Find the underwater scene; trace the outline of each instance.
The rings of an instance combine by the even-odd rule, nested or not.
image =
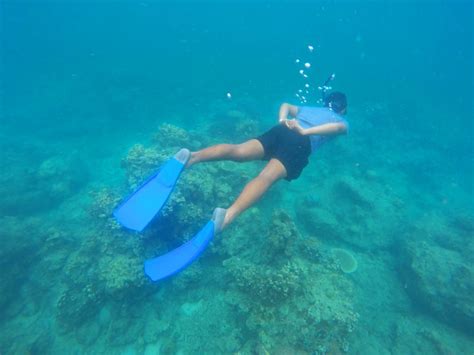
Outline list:
[[[473,8],[472,1],[181,1],[5,0],[0,2],[0,242],[0,354],[276,354],[474,354],[474,285]],[[303,125],[305,112],[315,120],[329,117],[327,122]]]

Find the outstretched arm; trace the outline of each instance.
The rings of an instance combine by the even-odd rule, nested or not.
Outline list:
[[[292,117],[292,118],[296,117],[296,116],[298,112],[298,107],[287,103],[283,103],[280,107],[279,114],[279,122],[281,123],[285,121],[288,117]]]

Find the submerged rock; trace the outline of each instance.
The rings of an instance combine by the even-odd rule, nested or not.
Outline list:
[[[96,289],[95,285],[89,284],[77,289],[71,288],[62,293],[57,303],[57,318],[66,329],[64,330],[71,330],[93,319],[101,307],[103,300],[100,293]]]
[[[30,166],[19,169],[12,174],[3,174],[0,177],[0,191],[3,197],[0,207],[0,214],[8,216],[27,215],[47,211],[65,200],[78,193],[87,183],[89,178],[87,166],[84,163],[77,155],[58,155],[47,158],[35,166],[33,162]]]
[[[43,161],[38,168],[36,177],[42,189],[48,192],[49,200],[56,202],[64,199],[75,193],[88,182],[88,177],[87,169],[83,161],[76,156],[54,156]]]
[[[425,307],[436,316],[442,320],[469,333],[474,333],[474,287],[474,269],[472,261],[464,258],[459,252],[432,245],[425,242],[410,242],[404,248],[404,256],[402,272],[408,291],[414,302]]]
[[[299,220],[309,234],[314,235],[323,240],[332,240],[367,250],[385,249],[391,247],[398,234],[394,229],[394,225],[398,225],[403,216],[404,212],[399,206],[399,200],[395,192],[381,182],[370,182],[343,175],[318,188],[318,197],[317,202],[309,192],[301,203],[296,206],[296,212]]]

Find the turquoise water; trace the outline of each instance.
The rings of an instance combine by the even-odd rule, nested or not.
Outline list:
[[[468,2],[315,2],[108,2],[4,1],[0,3],[1,38],[0,183],[1,256],[0,309],[0,353],[5,354],[404,354],[473,354],[474,343],[474,249],[472,61],[472,4]],[[304,83],[295,60],[310,61],[308,104],[314,105],[319,98],[317,87],[334,71],[333,88],[347,93],[350,132],[318,150],[298,181],[277,183],[256,205],[242,215],[185,271],[160,283],[151,283],[143,273],[143,260],[162,254],[191,237],[209,219],[215,206],[229,207],[245,184],[264,167],[264,162],[216,162],[197,165],[184,174],[162,215],[140,234],[123,230],[111,217],[112,210],[132,189],[182,146],[195,150],[220,142],[240,143],[263,132],[275,124],[280,103],[300,104],[295,95]]]

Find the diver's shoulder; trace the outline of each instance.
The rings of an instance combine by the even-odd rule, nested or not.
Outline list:
[[[302,110],[314,112],[322,112],[329,111],[328,107],[318,106],[300,105],[298,106],[297,106],[299,110]]]

